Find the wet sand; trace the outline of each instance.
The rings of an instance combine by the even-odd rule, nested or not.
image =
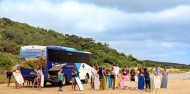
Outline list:
[[[21,87],[20,89],[16,89],[13,83],[12,83],[10,87],[7,87],[6,84],[0,84],[0,94],[190,94],[190,80],[185,80],[180,78],[180,79],[177,77],[187,74],[171,74],[168,85],[168,87],[167,89],[163,89],[155,90],[152,92],[146,92],[143,90],[122,90],[118,89],[114,90],[109,89],[102,91],[100,91],[90,90],[90,84],[83,84],[85,89],[84,91],[75,91],[71,90],[71,85],[67,85],[63,87],[63,92],[59,92],[57,87],[49,86],[44,88],[43,87],[41,91],[33,90],[30,85],[30,87]]]

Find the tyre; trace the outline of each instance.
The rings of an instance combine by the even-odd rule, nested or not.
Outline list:
[[[84,83],[88,83],[89,77],[89,75],[87,73],[85,77]]]

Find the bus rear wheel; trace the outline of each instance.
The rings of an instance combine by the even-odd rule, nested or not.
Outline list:
[[[85,77],[84,83],[88,83],[89,77],[89,75],[87,73]]]

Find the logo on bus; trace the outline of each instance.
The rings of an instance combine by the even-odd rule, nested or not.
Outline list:
[[[82,67],[83,68],[86,66],[83,64]]]

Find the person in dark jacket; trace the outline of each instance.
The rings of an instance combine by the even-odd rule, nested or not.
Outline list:
[[[151,90],[150,81],[150,77],[149,72],[147,68],[144,68],[144,75],[145,81],[146,91],[150,91]],[[152,70],[151,68],[150,72]]]
[[[10,67],[6,73],[6,75],[8,82],[7,80],[7,85],[9,88],[11,79],[12,74],[11,69]]]
[[[100,67],[98,72],[99,76],[100,86],[100,90],[103,90],[103,80],[104,72],[102,67]]]
[[[130,74],[130,81],[135,81],[135,70],[133,69],[131,69]]]

